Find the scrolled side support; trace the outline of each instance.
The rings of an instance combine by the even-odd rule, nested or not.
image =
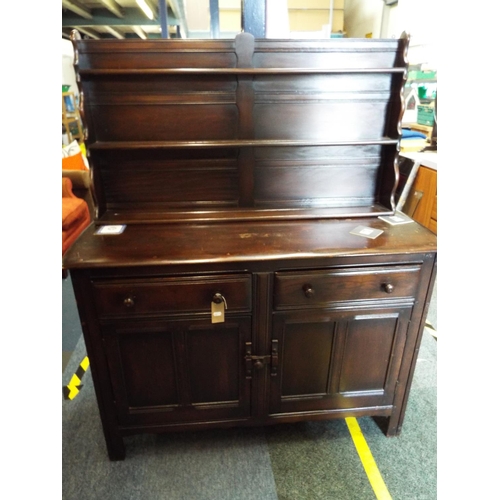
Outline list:
[[[402,135],[402,124],[406,106],[405,103],[404,90],[408,75],[408,66],[409,64],[408,53],[410,41],[410,35],[404,31],[399,38],[402,40],[402,60],[401,62],[404,67],[400,89],[400,111],[396,127],[399,140],[397,144],[393,163],[395,180],[393,190],[391,191],[390,200],[391,208],[394,212],[396,209],[395,194],[400,180],[399,163],[400,144]]]

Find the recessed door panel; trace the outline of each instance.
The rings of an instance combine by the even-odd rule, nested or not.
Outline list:
[[[288,324],[284,330],[282,342],[283,346],[283,370],[282,393],[283,397],[316,394],[326,394],[328,390],[329,378],[334,335],[334,324],[327,323]]]
[[[394,345],[398,322],[398,315],[381,316],[366,315],[353,318],[348,324],[342,358],[342,365],[339,386],[339,393],[362,391],[384,391],[386,386],[390,361]]]
[[[129,406],[134,408],[145,407],[178,405],[180,401],[179,392],[175,375],[176,357],[174,347],[174,341],[172,331],[168,331],[125,335],[120,338],[118,342],[119,355],[121,360],[121,366],[126,389],[126,396]]]
[[[185,333],[186,353],[186,358],[189,389],[192,403],[223,403],[238,402],[241,365],[241,352],[238,328],[236,324],[233,328],[226,328],[219,326],[211,328],[191,328]]]

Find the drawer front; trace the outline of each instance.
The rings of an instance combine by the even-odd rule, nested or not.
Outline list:
[[[338,302],[401,298],[412,298],[415,294],[420,278],[421,265],[382,266],[363,268],[349,268],[330,270],[277,272],[275,275],[274,302],[274,309],[284,309],[292,307],[321,307]]]
[[[93,284],[96,307],[100,316],[117,316],[143,314],[171,314],[188,312],[211,313],[211,303],[215,293],[221,293],[226,300],[227,306],[226,313],[251,311],[252,290],[250,274],[231,275],[174,277],[140,279],[124,279],[108,281],[95,281]]]

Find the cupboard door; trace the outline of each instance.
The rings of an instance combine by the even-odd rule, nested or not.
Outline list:
[[[201,421],[219,419],[242,418],[250,415],[250,380],[245,379],[244,364],[245,343],[251,339],[251,319],[246,318],[227,318],[225,323],[213,324],[207,319],[193,320],[141,321],[116,322],[103,328],[104,341],[116,404],[119,422],[123,424],[157,424],[184,421]]]
[[[273,322],[273,340],[277,340],[279,364],[277,376],[271,378],[271,413],[281,413],[359,408],[363,407],[392,405],[409,322],[410,308],[400,308],[348,312],[320,312],[275,314]]]

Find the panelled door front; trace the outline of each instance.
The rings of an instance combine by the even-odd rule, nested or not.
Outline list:
[[[331,312],[327,311],[275,313],[273,321],[273,341],[277,341],[279,364],[276,377],[271,377],[271,414],[392,405],[409,322],[411,307],[405,308],[374,309],[343,312]]]
[[[170,422],[215,420],[250,417],[250,402],[251,380],[246,379],[244,359],[245,343],[251,340],[251,319],[247,317],[227,317],[224,323],[212,324],[209,319],[179,320],[139,320],[115,321],[102,327],[103,337],[120,424],[149,424]]]

